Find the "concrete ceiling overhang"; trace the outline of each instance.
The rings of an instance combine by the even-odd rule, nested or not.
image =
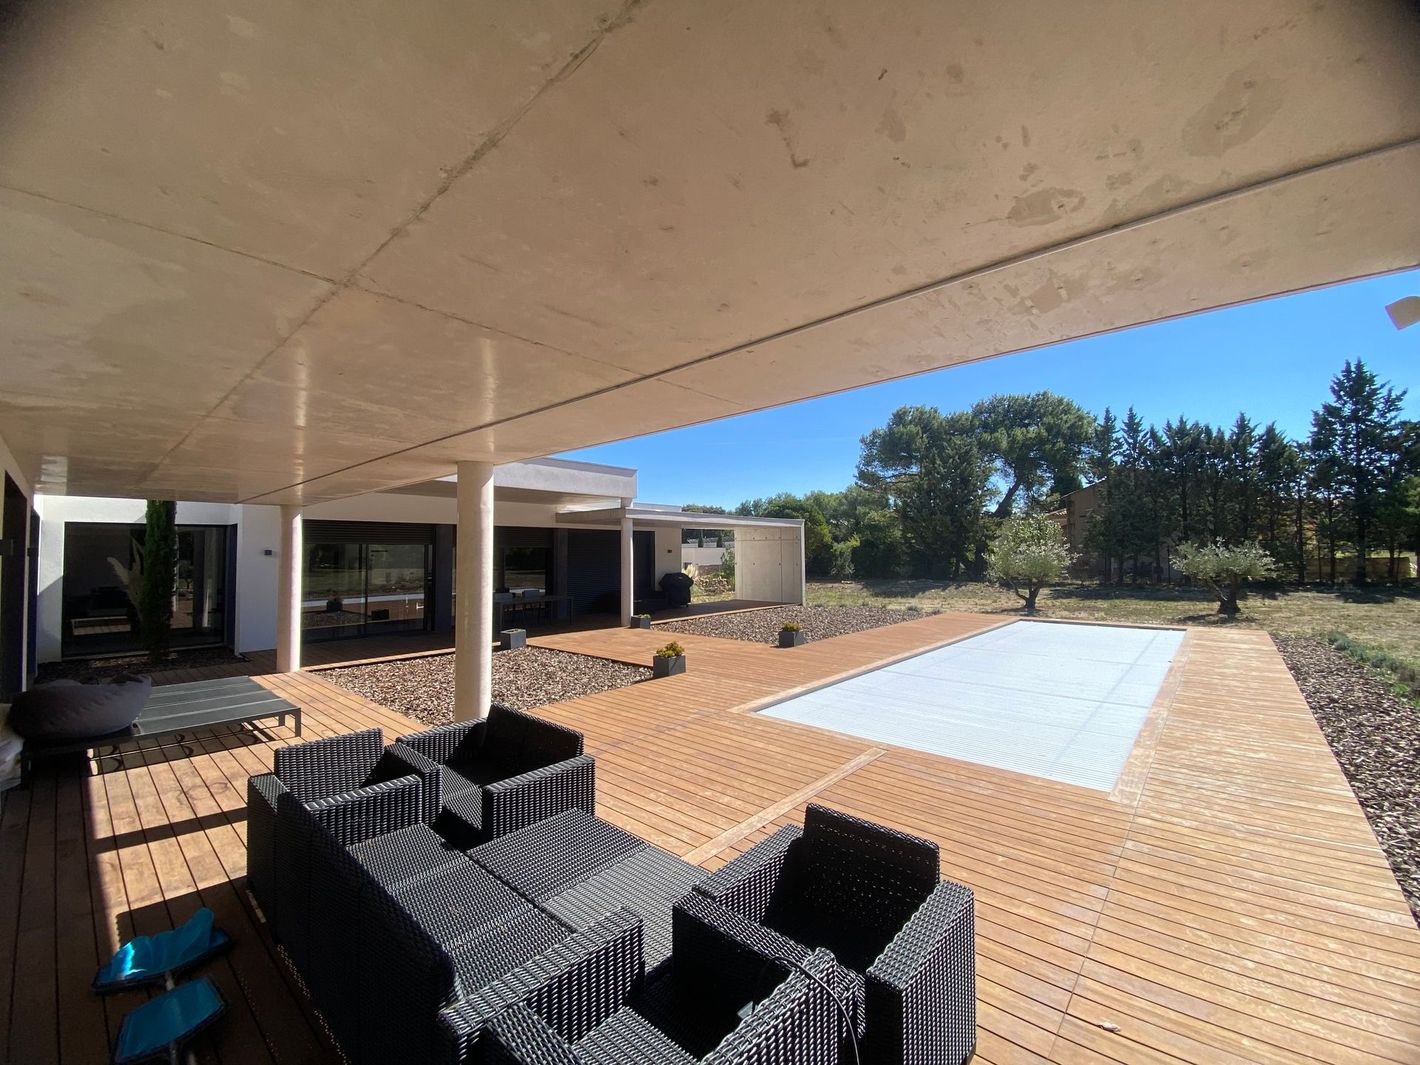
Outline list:
[[[661,527],[684,529],[720,528],[800,530],[803,526],[803,519],[712,514],[667,509],[640,507],[609,506],[595,509],[576,509],[557,513],[558,524],[618,525],[624,518],[631,518],[634,525],[645,528]]]
[[[267,0],[212,6],[165,0],[120,5],[58,0],[6,6],[0,41],[0,435],[44,492],[307,503],[446,476],[460,458],[502,462],[652,432],[1143,322],[1414,265],[1420,260],[1420,25],[1410,3],[1278,0],[1042,5],[1037,1],[698,3],[688,0],[351,3],[339,11]]]

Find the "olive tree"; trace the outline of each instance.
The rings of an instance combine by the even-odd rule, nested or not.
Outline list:
[[[1256,542],[1231,545],[1218,541],[1212,544],[1186,544],[1179,548],[1174,558],[1175,566],[1180,572],[1210,588],[1219,600],[1218,613],[1233,617],[1239,613],[1238,599],[1241,587],[1247,581],[1268,579],[1276,574],[1276,564],[1271,555]]]
[[[987,552],[987,577],[1008,587],[1024,602],[1026,614],[1035,614],[1038,595],[1042,588],[1064,576],[1076,556],[1068,549],[1061,526],[1043,515],[1027,514],[1008,518],[1001,523],[996,537]]]

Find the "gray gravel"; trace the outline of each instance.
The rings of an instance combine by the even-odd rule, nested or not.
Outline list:
[[[522,650],[497,652],[493,658],[493,700],[521,709],[530,709],[546,704],[618,688],[650,678],[652,670],[603,659],[530,646]],[[321,678],[432,726],[452,721],[454,677],[454,654],[443,654],[323,671]]]
[[[45,683],[59,679],[72,679],[87,681],[108,679],[121,674],[155,675],[174,670],[201,669],[215,667],[237,667],[251,662],[246,656],[237,654],[226,648],[200,648],[174,651],[161,661],[155,663],[144,653],[120,657],[93,659],[76,659],[40,664],[37,670],[37,683]]]
[[[925,616],[923,612],[912,610],[897,610],[880,607],[823,606],[819,607],[784,606],[680,620],[654,625],[657,630],[776,644],[781,627],[787,621],[799,621],[807,639],[813,641],[898,623]]]
[[[1312,710],[1367,817],[1411,906],[1412,913],[1420,925],[1420,709],[1394,694],[1386,680],[1375,671],[1351,659],[1317,638],[1272,636]]]

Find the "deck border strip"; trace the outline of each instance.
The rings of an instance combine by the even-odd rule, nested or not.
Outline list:
[[[885,748],[871,747],[854,758],[788,796],[760,811],[682,857],[692,864],[699,865],[752,834],[887,753]]]

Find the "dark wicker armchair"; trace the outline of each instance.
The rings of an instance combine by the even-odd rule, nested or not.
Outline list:
[[[752,1000],[746,988],[742,1011],[724,1008],[724,996],[708,999],[684,992],[667,973],[653,974],[646,982],[604,979],[556,989],[541,989],[484,1022],[484,1062],[493,1065],[687,1065],[836,1065],[846,1022],[831,990],[837,965],[827,951],[816,951],[770,980],[767,998]]]
[[[766,964],[772,957],[801,961],[817,948],[830,949],[854,986],[855,1026],[861,1038],[862,1060],[891,1065],[956,1065],[974,1054],[976,1029],[974,898],[968,887],[939,880],[938,848],[934,843],[810,804],[803,829],[787,826],[722,868],[695,889],[715,906],[679,904],[676,913],[677,945],[698,924],[702,935],[722,935],[733,927],[745,953],[740,966]],[[687,953],[693,966],[698,952]]]
[[[583,738],[578,732],[495,703],[486,720],[447,725],[399,738],[397,743],[441,766],[443,818],[441,828],[448,836],[472,847],[576,807],[593,814],[595,802],[594,760],[583,754]]]
[[[439,767],[411,751],[394,746],[384,748],[380,729],[371,729],[276,749],[273,772],[248,778],[248,885],[280,940],[285,922],[279,911],[276,857],[279,803],[286,794],[299,802],[342,844],[351,844],[422,821],[432,821],[440,809]]]

